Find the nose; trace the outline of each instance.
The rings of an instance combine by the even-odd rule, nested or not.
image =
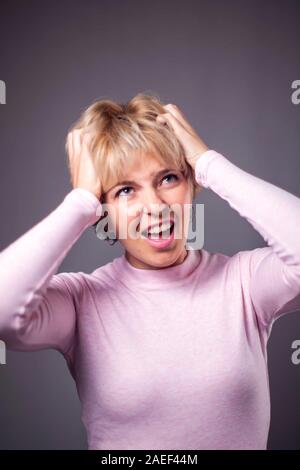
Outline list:
[[[142,207],[142,212],[158,220],[161,215],[163,216],[165,212],[168,212],[169,208],[168,204],[164,200],[158,193],[154,188],[148,188],[143,194],[141,203]]]
[[[159,205],[164,204],[164,202],[158,193],[154,188],[148,188],[143,191],[141,202],[142,207],[143,205],[143,211],[146,212],[154,211],[154,213],[157,209],[156,205],[157,206],[161,206]]]

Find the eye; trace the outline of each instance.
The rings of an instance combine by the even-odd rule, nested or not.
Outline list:
[[[118,191],[117,192],[115,195],[115,197],[120,197],[118,196],[123,195],[121,193],[126,190],[129,189],[134,189],[128,186],[123,188],[122,188]],[[126,196],[129,194],[127,193],[123,194]]]
[[[163,181],[168,178],[172,178],[170,179],[174,178],[176,182],[177,179],[178,181],[178,176],[174,174],[169,174],[165,176],[162,181]]]

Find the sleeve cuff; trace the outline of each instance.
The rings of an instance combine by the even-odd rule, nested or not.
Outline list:
[[[83,188],[74,188],[65,196],[64,201],[71,203],[78,204],[82,209],[84,214],[88,216],[90,224],[95,223],[100,217],[102,213],[102,205],[98,198],[93,194],[89,191]]]
[[[195,167],[195,179],[197,183],[206,188],[209,187],[208,176],[208,170],[212,161],[216,159],[224,158],[221,154],[216,151],[212,149],[210,149],[206,151],[200,156],[196,162]]]

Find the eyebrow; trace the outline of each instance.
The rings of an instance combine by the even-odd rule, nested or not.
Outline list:
[[[158,172],[153,172],[149,175],[152,177],[156,177],[154,178],[157,179],[167,173],[173,171],[173,172],[178,170],[174,169],[165,169],[161,170]],[[110,189],[113,189],[118,186],[125,185],[132,185],[136,184],[136,182],[132,180],[124,180],[120,182],[119,182]]]

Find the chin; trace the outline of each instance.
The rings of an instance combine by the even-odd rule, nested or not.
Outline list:
[[[185,249],[185,242],[181,239],[179,240],[175,240],[174,243],[166,248],[157,248],[149,245],[143,241],[139,243],[122,244],[131,259],[131,263],[137,267],[141,267],[141,265],[147,266],[150,268],[162,268],[174,265],[179,260]]]
[[[176,262],[182,253],[184,249],[185,245],[179,245],[175,244],[172,248],[170,248],[163,250],[153,248],[150,253],[148,247],[147,251],[148,255],[146,260],[142,261],[154,267],[166,267]]]

